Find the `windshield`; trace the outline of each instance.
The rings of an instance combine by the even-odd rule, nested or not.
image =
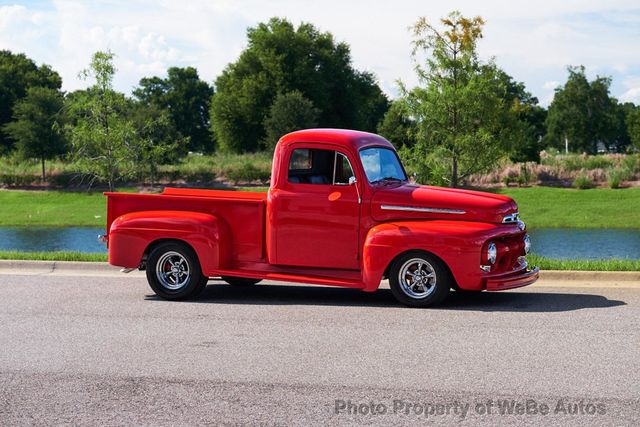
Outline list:
[[[395,180],[404,181],[407,179],[401,164],[395,151],[387,148],[379,147],[374,147],[361,150],[359,154],[367,179],[371,183],[388,180]]]

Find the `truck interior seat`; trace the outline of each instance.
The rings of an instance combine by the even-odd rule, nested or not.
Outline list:
[[[311,175],[309,178],[309,183],[314,184],[327,184],[330,182],[329,181],[326,176],[322,175]]]

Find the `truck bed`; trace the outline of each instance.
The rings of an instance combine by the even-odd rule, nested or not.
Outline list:
[[[242,261],[259,262],[265,259],[264,241],[265,227],[266,193],[192,189],[167,188],[160,194],[143,194],[110,192],[104,193],[108,197],[107,214],[107,234],[114,220],[124,214],[143,211],[189,211],[210,214],[215,216],[224,223],[233,237],[232,261]]]

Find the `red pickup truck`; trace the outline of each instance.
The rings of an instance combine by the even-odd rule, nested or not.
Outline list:
[[[130,270],[137,268],[145,270],[149,284],[156,294],[167,299],[182,299],[198,295],[211,277],[220,277],[231,285],[248,286],[265,279],[347,287],[373,293],[384,278],[388,278],[393,295],[403,304],[424,308],[441,302],[452,289],[471,291],[511,289],[531,284],[538,279],[538,268],[529,269],[525,257],[531,247],[525,225],[519,218],[516,202],[505,196],[474,191],[423,186],[410,183],[393,145],[378,135],[350,130],[314,129],[290,133],[280,140],[274,152],[271,185],[267,193],[167,188],[160,194],[108,193],[107,232],[109,263]]]

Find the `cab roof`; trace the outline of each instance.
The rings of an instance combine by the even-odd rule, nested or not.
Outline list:
[[[392,144],[381,136],[371,133],[354,130],[323,128],[317,129],[309,129],[292,132],[282,137],[277,145],[286,145],[290,143],[299,142],[327,143],[347,147],[351,149],[355,152],[359,151],[361,148],[374,145],[394,148]]]

